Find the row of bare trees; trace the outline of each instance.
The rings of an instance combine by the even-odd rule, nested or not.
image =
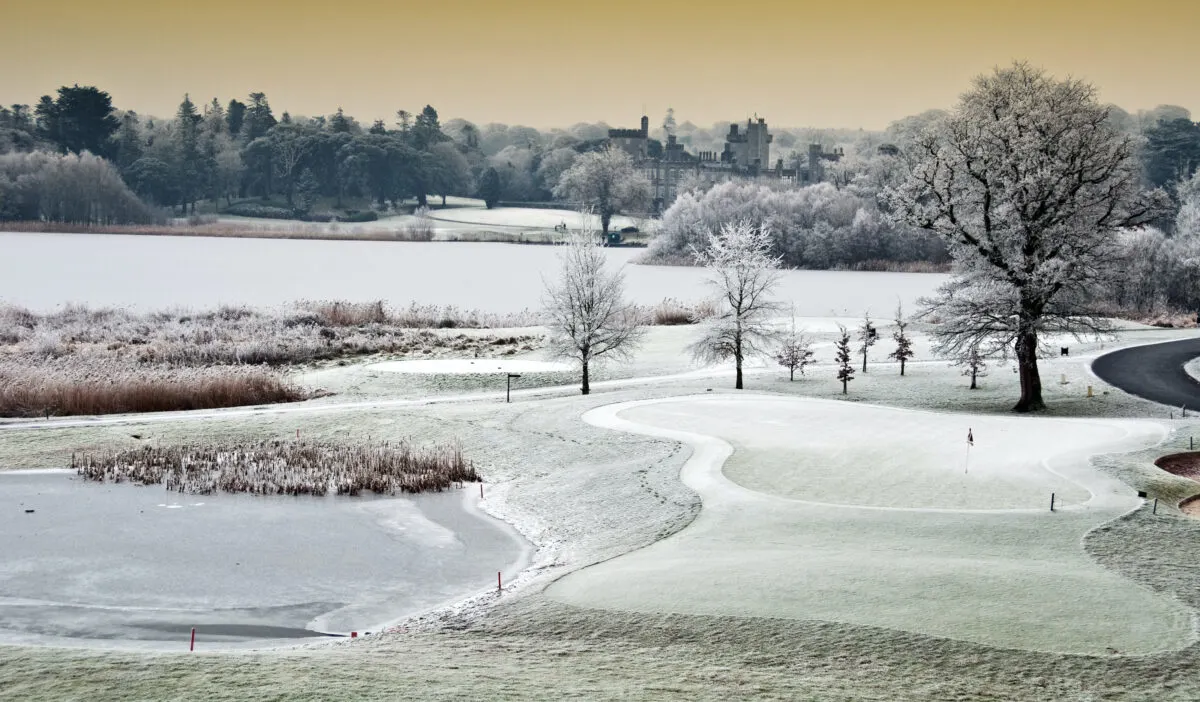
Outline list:
[[[775,323],[783,307],[771,297],[779,279],[779,259],[771,254],[771,232],[748,222],[736,222],[710,233],[706,248],[695,253],[710,271],[709,281],[717,299],[717,309],[689,350],[695,360],[711,364],[733,360],[736,390],[744,387],[744,364],[748,358],[773,354],[776,361],[789,370],[791,380],[813,362],[812,339],[796,329],[794,315],[789,332],[781,333]],[[553,355],[574,362],[581,369],[581,393],[589,394],[592,368],[605,360],[627,360],[643,337],[638,310],[624,300],[623,272],[607,272],[599,238],[593,233],[573,234],[560,257],[560,269],[556,279],[546,283],[545,308],[551,333],[550,350]],[[914,353],[902,309],[897,307],[895,332],[896,350],[888,356],[900,363],[901,376]],[[843,326],[838,344],[839,375],[844,392],[853,375],[849,334]],[[867,370],[868,351],[878,340],[877,331],[868,314],[857,332],[864,374]]]

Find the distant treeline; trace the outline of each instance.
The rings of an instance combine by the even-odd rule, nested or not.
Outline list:
[[[94,86],[64,86],[33,105],[16,104],[0,109],[0,154],[41,151],[78,156],[86,152],[111,163],[116,175],[148,207],[138,208],[104,175],[102,189],[63,187],[68,173],[90,173],[101,166],[85,160],[10,160],[0,174],[0,220],[35,218],[47,221],[142,223],[149,217],[191,214],[202,204],[204,212],[270,212],[272,216],[355,219],[435,196],[477,196],[489,203],[550,201],[560,177],[580,155],[603,147],[609,124],[584,122],[564,129],[545,130],[493,123],[478,125],[459,118],[442,122],[432,105],[415,113],[399,110],[391,122],[363,123],[340,109],[314,118],[274,112],[265,93],[256,92],[241,100],[194,102],[186,95],[170,118],[147,117],[114,106],[108,93]],[[1111,119],[1122,129],[1143,139],[1142,156],[1147,186],[1168,188],[1191,175],[1200,161],[1200,126],[1183,107],[1165,106],[1134,114],[1112,106]],[[808,143],[843,147],[846,157],[828,165],[823,178],[841,191],[867,170],[878,167],[880,147],[896,143],[935,120],[937,111],[899,120],[885,132],[771,128],[774,135],[772,159],[782,158],[789,167],[806,158]],[[704,129],[669,112],[650,129],[649,150],[655,154],[672,134],[691,151],[720,151],[730,123],[722,121]],[[792,251],[795,260],[835,260],[840,256],[801,255]],[[68,204],[71,197],[104,199]],[[1167,217],[1161,227],[1169,234],[1173,220]]]

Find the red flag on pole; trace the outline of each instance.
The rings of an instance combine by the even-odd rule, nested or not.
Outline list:
[[[974,441],[973,437],[973,433],[970,427],[968,433],[967,440],[968,446],[973,446]]]

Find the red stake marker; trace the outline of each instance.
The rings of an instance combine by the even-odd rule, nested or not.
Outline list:
[[[196,632],[195,627],[191,627],[191,639],[190,644],[189,651],[194,651],[195,637]]]
[[[502,585],[501,574],[498,570],[497,575],[498,591],[502,590]]]

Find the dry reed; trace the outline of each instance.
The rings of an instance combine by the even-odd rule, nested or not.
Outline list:
[[[445,490],[457,483],[481,480],[472,463],[466,459],[457,444],[417,448],[406,442],[360,446],[319,442],[274,440],[199,446],[142,447],[138,449],[73,456],[71,467],[85,479],[102,482],[130,482],[141,485],[164,484],[167,490],[188,494],[243,493],[262,495],[358,495],[364,492],[387,495]]]
[[[696,324],[717,315],[717,303],[712,300],[704,300],[693,303],[685,303],[673,298],[667,298],[651,308],[639,308],[639,312],[644,324],[648,325],[665,326]]]
[[[309,394],[288,382],[278,374],[264,369],[228,366],[198,369],[115,369],[111,366],[85,374],[48,372],[46,366],[13,370],[10,363],[0,367],[0,417],[41,417],[197,410],[298,401],[309,398]],[[82,364],[72,364],[78,372]]]

